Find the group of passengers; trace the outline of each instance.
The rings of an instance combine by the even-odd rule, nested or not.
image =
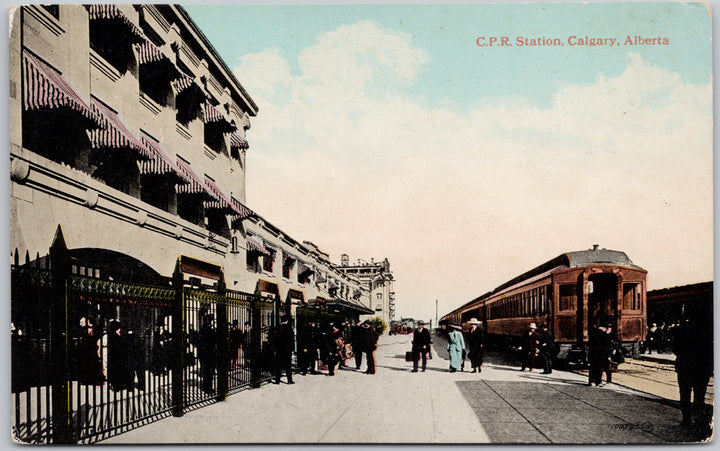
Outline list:
[[[377,348],[378,334],[370,319],[353,324],[331,323],[323,325],[316,321],[312,321],[299,327],[297,335],[297,362],[301,375],[316,374],[326,371],[329,376],[334,376],[338,368],[347,367],[348,362],[353,358],[356,371],[362,367],[362,355],[366,356],[367,365],[366,374],[376,374],[375,353]],[[290,366],[294,342],[294,337],[288,317],[284,317],[278,327],[271,329],[269,339],[275,362],[275,383],[279,383],[282,369],[286,371],[288,383],[292,383],[292,374]]]

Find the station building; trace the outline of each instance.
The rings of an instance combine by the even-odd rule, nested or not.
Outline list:
[[[11,251],[19,263],[44,259],[59,226],[72,256],[73,272],[91,277],[141,283],[163,283],[181,260],[187,279],[213,284],[218,276],[207,268],[220,267],[228,289],[266,294],[278,298],[292,312],[299,305],[344,308],[355,315],[374,314],[378,286],[367,287],[362,276],[331,263],[329,256],[310,242],[293,239],[246,205],[246,158],[251,121],[259,108],[181,5],[63,5],[28,5],[11,9],[9,77],[10,81]],[[382,291],[384,315],[388,293]]]
[[[362,284],[364,288],[368,290],[370,298],[370,306],[375,312],[374,316],[380,317],[389,325],[391,321],[395,321],[395,303],[394,276],[390,269],[390,264],[387,258],[380,262],[375,262],[373,258],[369,263],[359,258],[356,265],[350,265],[348,254],[342,254],[341,259],[341,264],[338,268],[342,273],[352,277],[356,277]]]

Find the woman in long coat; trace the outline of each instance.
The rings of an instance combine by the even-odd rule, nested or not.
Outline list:
[[[450,358],[450,372],[455,372],[460,368],[462,361],[462,353],[465,348],[465,344],[461,331],[461,326],[456,325],[452,325],[453,330],[448,334],[448,350]]]

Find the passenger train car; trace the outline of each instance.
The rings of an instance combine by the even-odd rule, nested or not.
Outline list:
[[[595,245],[592,249],[565,253],[511,280],[491,291],[482,295],[444,316],[439,323],[441,329],[455,324],[467,329],[467,322],[472,318],[478,318],[483,324],[490,340],[518,343],[521,335],[534,322],[539,328],[542,323],[547,323],[555,336],[559,351],[557,358],[572,361],[584,361],[588,332],[594,324],[601,322],[611,322],[618,339],[629,352],[636,352],[639,342],[644,339],[646,332],[646,285],[647,271],[633,264],[624,252],[602,249]]]

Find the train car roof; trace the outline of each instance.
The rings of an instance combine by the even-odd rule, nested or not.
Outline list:
[[[634,264],[624,252],[612,250],[594,248],[588,250],[569,252],[564,253],[553,259],[511,280],[496,288],[492,293],[496,293],[504,289],[543,273],[562,267],[570,268],[582,266],[603,264],[623,266],[643,270]]]
[[[568,252],[564,253],[553,259],[504,283],[493,290],[473,299],[452,311],[454,312],[463,309],[477,302],[522,283],[541,278],[558,270],[582,266],[604,264],[624,266],[640,270],[644,270],[633,263],[624,252],[597,248],[587,250]]]

